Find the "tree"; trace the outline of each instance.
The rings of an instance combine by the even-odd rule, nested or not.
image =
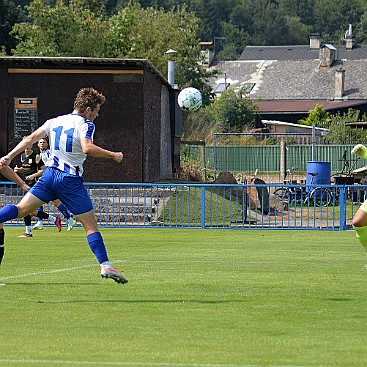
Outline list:
[[[21,19],[22,13],[20,7],[16,7],[13,2],[6,0],[0,0],[0,54],[10,54],[11,49],[15,47],[16,43],[15,39],[10,34],[10,32],[15,23]]]
[[[301,44],[307,44],[309,41],[310,27],[306,26],[307,25],[302,24],[300,18],[297,16],[293,16],[289,17],[286,17],[287,26],[288,32],[287,43],[290,44],[294,45]]]
[[[177,51],[176,58],[176,64],[180,65],[181,59],[190,57],[193,63],[200,59],[199,39],[197,38],[198,24],[198,20],[193,13],[189,12],[186,6],[174,8],[166,12],[162,9],[148,8],[144,10],[137,1],[131,1],[128,6],[124,8],[120,8],[116,15],[111,16],[109,30],[107,33],[108,47],[107,53],[112,57],[124,57],[147,58],[162,72],[166,75],[167,69],[167,58],[163,56],[168,49],[173,49]],[[114,41],[118,38],[118,42]]]
[[[252,29],[247,30],[251,37],[251,45],[282,45],[287,43],[287,26],[284,14],[279,9],[277,2],[266,0],[251,0],[251,6],[249,9],[250,15],[252,19]],[[261,14],[261,16],[257,15]]]
[[[13,33],[19,42],[14,51],[15,55],[32,56],[68,56],[91,57],[134,58],[149,59],[152,63],[163,75],[167,75],[168,58],[165,52],[171,48],[177,51],[176,62],[176,83],[181,87],[192,86],[198,88],[202,92],[204,105],[209,103],[211,91],[208,81],[213,74],[199,65],[201,54],[197,36],[198,28],[198,19],[189,11],[185,5],[166,11],[162,9],[151,8],[143,9],[137,0],[131,0],[126,7],[120,7],[114,15],[108,17],[106,13],[106,0],[75,0],[71,1],[59,0],[53,5],[51,0],[35,0],[27,7],[28,13],[28,22],[16,24],[13,29]]]
[[[140,58],[149,59],[163,75],[167,75],[167,69],[168,59],[165,53],[168,49],[173,49],[178,52],[175,57],[175,82],[182,88],[189,86],[195,87],[201,91],[204,104],[208,104],[211,90],[207,82],[212,74],[199,65],[201,58],[198,35],[198,19],[189,11],[185,5],[167,11],[163,9],[149,8],[145,9],[136,1],[130,1],[127,7],[119,9],[117,13],[110,18],[108,31],[106,35],[106,42],[107,46],[106,57]]]
[[[315,11],[316,24],[315,25],[315,30],[320,33],[325,41],[328,42],[341,43],[348,28],[349,24],[357,24],[360,20],[364,12],[361,1],[359,0],[341,0],[337,1],[331,0],[321,0],[316,2]]]
[[[213,136],[214,132],[234,133],[247,131],[254,126],[256,114],[258,113],[258,108],[255,102],[247,97],[248,95],[230,88],[223,92],[220,97],[216,98],[212,104],[191,113],[185,113],[184,124],[184,140],[205,140],[206,144],[211,144],[213,141]]]
[[[349,109],[348,112],[342,115],[339,113],[331,117],[331,121],[328,127],[329,128],[329,132],[326,137],[327,141],[332,144],[347,144],[360,142],[364,142],[366,139],[366,132],[362,129],[355,129],[345,125],[346,122],[356,122],[361,121],[359,117],[360,113],[358,110]],[[363,116],[362,120],[366,120],[366,116]]]
[[[229,88],[221,94],[219,98],[215,99],[213,104],[206,108],[213,120],[220,124],[221,128],[221,132],[242,132],[245,128],[252,127],[255,122],[255,114],[258,110],[256,103],[249,98],[247,94],[243,94],[242,90],[236,91],[231,88]]]
[[[189,3],[189,10],[194,12],[197,17],[201,20],[198,35],[200,40],[212,40],[216,37],[220,37],[223,36],[221,26],[221,22],[227,22],[229,18],[231,11],[236,4],[236,0],[191,0]]]
[[[361,17],[359,22],[353,30],[353,33],[358,43],[365,43],[367,40],[367,5],[366,3],[363,15]]]
[[[304,119],[300,119],[298,122],[305,125],[311,126],[314,124],[318,127],[327,127],[329,122],[331,121],[331,118],[329,112],[328,112],[323,109],[323,105],[317,103],[314,109],[310,110],[308,116]]]
[[[224,38],[223,47],[222,51],[220,51],[216,57],[216,60],[233,60],[237,59],[238,55],[240,55],[245,47],[249,42],[250,38],[246,31],[242,28],[237,27],[231,24],[232,23],[222,22],[221,24],[222,30],[222,34]]]
[[[313,25],[315,22],[315,16],[314,11],[315,5],[317,0],[279,0],[279,9],[284,13],[286,17],[298,17],[301,23],[305,25]]]
[[[57,0],[55,6],[52,6],[50,1],[44,0],[35,0],[26,7],[28,11],[28,22],[19,23],[14,26],[12,33],[18,42],[14,51],[14,55],[31,56],[39,56],[43,55],[52,56],[69,56],[104,57],[105,41],[103,36],[106,32],[107,24],[104,18],[103,9],[104,1],[100,2],[100,7],[98,7],[97,2],[89,3],[89,1],[80,0],[76,0],[67,4],[62,0]],[[93,11],[99,9],[97,14]]]

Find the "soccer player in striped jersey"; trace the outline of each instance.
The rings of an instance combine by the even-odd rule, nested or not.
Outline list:
[[[86,189],[83,184],[83,163],[87,157],[112,159],[119,164],[123,159],[123,153],[109,151],[98,146],[93,143],[95,128],[94,121],[97,117],[101,106],[105,101],[104,95],[92,88],[82,88],[78,93],[74,101],[74,107],[72,113],[47,120],[43,125],[23,140],[10,152],[0,159],[0,166],[9,165],[12,159],[21,152],[27,146],[36,142],[40,139],[48,136],[50,145],[49,150],[51,155],[47,161],[44,174],[17,205],[10,204],[0,210],[0,223],[11,219],[23,217],[30,213],[43,203],[58,199],[72,212],[85,229],[88,244],[100,265],[100,273],[102,277],[112,279],[118,283],[124,284],[129,281],[111,266],[103,239],[98,229],[92,202]]]
[[[21,167],[16,166],[13,171],[18,174],[26,183],[30,187],[34,186],[37,180],[42,174],[44,164],[40,156],[34,151],[32,146],[26,147],[24,152],[21,156]],[[31,215],[27,215],[23,218],[25,225],[25,233],[18,236],[26,238],[33,237],[32,232],[31,219]],[[62,227],[60,217],[58,216],[49,215],[48,213],[42,213],[43,218],[48,219],[55,223],[55,224],[60,232]]]
[[[52,202],[57,208],[64,216],[66,220],[67,226],[68,231],[72,230],[76,223],[76,221],[73,217],[69,211],[61,201],[57,199]],[[48,141],[45,137],[36,142],[39,149],[39,158],[42,164],[45,164],[51,155],[48,149]],[[43,206],[40,206],[38,209],[39,212],[43,213],[42,217],[37,217],[37,223],[31,229],[42,230],[43,228],[43,219],[48,219],[49,214],[43,212]],[[36,178],[43,176],[44,166],[43,166],[33,175]],[[60,222],[60,227],[61,225],[61,220]],[[60,228],[61,231],[61,226]]]

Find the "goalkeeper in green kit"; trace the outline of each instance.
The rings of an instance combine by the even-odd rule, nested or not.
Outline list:
[[[356,232],[356,236],[363,247],[367,252],[367,199],[361,205],[355,215],[352,221],[352,224]],[[358,144],[352,149],[351,153],[356,155],[363,159],[367,159],[367,149],[363,144]],[[366,267],[367,269],[367,264]]]

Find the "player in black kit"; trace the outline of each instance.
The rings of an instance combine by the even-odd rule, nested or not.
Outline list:
[[[32,147],[27,147],[24,152],[21,156],[21,167],[15,166],[14,171],[18,173],[28,186],[31,187],[36,183],[38,176],[39,178],[38,172],[41,171],[44,164],[40,156],[33,151]],[[32,237],[32,230],[31,215],[24,216],[24,221],[26,228],[26,232],[18,237]],[[61,231],[61,220],[59,216],[56,217],[52,215],[46,213],[42,213],[41,216],[45,219],[49,218],[57,226],[59,231]]]

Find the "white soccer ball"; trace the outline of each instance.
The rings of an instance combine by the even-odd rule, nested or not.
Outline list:
[[[191,87],[186,87],[188,88],[185,88],[179,93],[178,98],[178,104],[180,108],[186,111],[194,111],[198,109],[199,109],[202,104],[202,96],[200,92],[200,91],[195,88]]]

